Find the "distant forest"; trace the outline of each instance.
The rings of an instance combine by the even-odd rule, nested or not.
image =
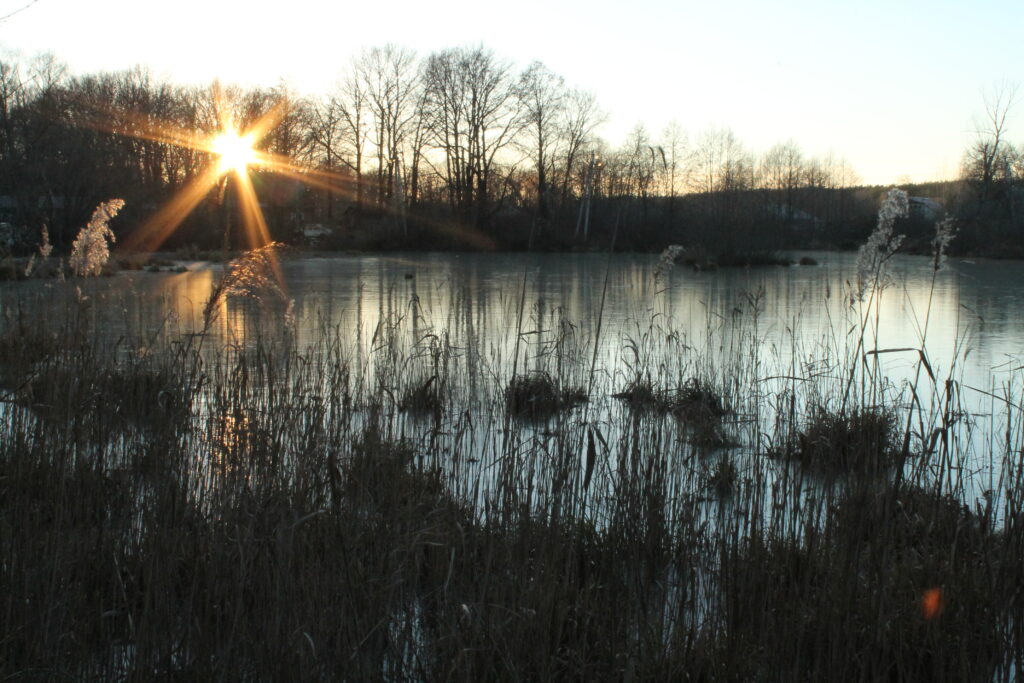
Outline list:
[[[420,57],[406,48],[389,46],[366,50],[341,69],[342,75],[331,94],[314,98],[297,96],[285,83],[275,88],[191,87],[156,80],[145,69],[76,76],[51,56],[0,62],[0,217],[7,235],[0,249],[15,253],[32,249],[44,224],[58,249],[65,249],[98,203],[117,196],[127,201],[113,228],[125,237],[213,161],[209,153],[174,144],[150,131],[166,128],[204,138],[216,132],[225,106],[241,131],[276,106],[283,107],[280,122],[260,141],[259,148],[333,180],[308,182],[255,168],[250,171],[274,239],[298,245],[316,234],[319,247],[341,249],[602,249],[659,250],[669,243],[679,243],[721,261],[782,248],[843,248],[855,246],[871,229],[884,187],[865,187],[843,159],[807,157],[795,141],[784,141],[759,154],[750,150],[728,129],[711,129],[692,136],[675,124],[656,134],[638,124],[620,148],[613,148],[594,133],[607,118],[593,95],[573,88],[537,61],[520,71],[485,47],[455,47]],[[964,155],[961,178],[949,182],[904,186],[912,198],[912,214],[903,227],[909,248],[926,249],[934,221],[947,212],[958,219],[959,235],[952,252],[1024,257],[1024,150],[1005,139],[1013,92],[985,100],[985,125]],[[216,187],[165,244],[168,248],[221,246],[232,194]]]

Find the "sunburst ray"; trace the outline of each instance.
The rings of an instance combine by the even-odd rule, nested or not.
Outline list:
[[[217,166],[211,165],[177,192],[166,204],[134,230],[124,242],[124,246],[130,250],[151,251],[158,249],[182,222],[217,185],[223,175]]]

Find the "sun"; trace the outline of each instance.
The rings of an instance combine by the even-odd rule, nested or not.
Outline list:
[[[258,159],[256,151],[253,147],[255,141],[253,134],[239,135],[236,130],[228,129],[212,138],[210,143],[212,151],[219,157],[218,168],[220,173],[234,172],[239,175],[245,172],[249,166],[255,163]]]
[[[130,128],[114,127],[107,119],[99,118],[90,124],[99,129],[196,151],[209,156],[210,162],[187,180],[172,196],[129,235],[121,244],[128,250],[151,252],[159,248],[195,208],[215,191],[222,199],[229,186],[237,200],[233,209],[239,215],[246,248],[258,248],[271,243],[273,239],[249,170],[254,167],[339,194],[355,196],[348,178],[333,172],[315,168],[289,157],[256,148],[281,122],[289,112],[291,103],[284,97],[244,128],[237,128],[230,113],[231,103],[215,83],[213,93],[219,131],[211,132],[183,129],[171,123],[129,114]]]

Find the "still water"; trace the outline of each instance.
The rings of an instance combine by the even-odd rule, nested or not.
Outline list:
[[[287,288],[303,318],[320,313],[338,321],[357,322],[371,328],[381,313],[397,313],[416,296],[433,325],[451,324],[467,313],[483,322],[515,312],[525,287],[525,306],[562,310],[566,317],[592,329],[603,311],[604,326],[611,336],[657,313],[689,328],[705,327],[709,317],[727,316],[737,308],[745,312],[748,296],[763,290],[763,322],[769,329],[789,326],[797,319],[805,332],[825,326],[848,304],[849,283],[855,278],[855,254],[815,253],[820,266],[774,267],[696,272],[679,265],[660,281],[655,278],[656,257],[645,255],[515,254],[429,254],[290,259],[282,264]],[[953,330],[971,327],[976,350],[990,360],[1019,355],[1024,329],[1024,262],[952,260],[935,277],[931,313],[931,342],[944,349],[952,348]],[[191,272],[174,274],[129,273],[95,283],[97,291],[132,293],[136,303],[126,303],[150,321],[171,311],[188,324],[197,324],[220,268],[194,262]],[[925,319],[933,275],[929,257],[897,257],[893,262],[893,283],[883,296],[882,333],[887,340],[898,343],[917,339],[916,323]],[[36,283],[6,285],[6,293],[40,286]]]
[[[695,356],[737,343],[739,332],[755,341],[763,362],[774,372],[820,357],[826,348],[844,348],[861,336],[853,327],[866,322],[864,349],[923,349],[936,377],[947,377],[952,370],[966,384],[986,391],[1004,384],[1024,363],[1024,262],[951,260],[936,274],[927,257],[900,257],[893,260],[892,277],[879,306],[851,300],[856,275],[855,254],[813,254],[819,265],[696,272],[678,265],[659,280],[655,255],[475,255],[432,254],[294,259],[283,262],[287,296],[295,301],[299,340],[313,340],[324,324],[359,336],[367,348],[383,319],[403,324],[412,342],[425,334],[447,332],[453,340],[468,334],[507,363],[519,332],[520,353],[535,364],[541,349],[559,333],[558,321],[568,324],[581,345],[598,348],[598,368],[608,377],[625,375],[629,342],[639,342],[645,332],[676,333]],[[111,290],[126,294],[120,319],[152,329],[166,324],[167,314],[181,330],[201,328],[202,311],[219,269],[202,266],[183,274],[132,274],[106,283]],[[253,318],[268,314],[243,303],[227,302],[217,331],[225,342],[244,344]],[[920,354],[909,351],[882,354],[886,372],[896,382],[914,369]],[[652,357],[645,360],[658,366],[664,359]],[[111,319],[112,333],[123,322]]]
[[[740,447],[757,456],[778,436],[777,417],[768,409],[786,396],[801,404],[835,405],[850,388],[849,369],[873,379],[865,401],[907,407],[913,392],[920,402],[918,438],[926,439],[952,389],[960,414],[962,467],[971,490],[998,488],[997,454],[1013,448],[1001,434],[1020,417],[1024,348],[1024,262],[951,260],[937,273],[928,257],[899,257],[892,261],[891,278],[879,297],[856,300],[856,254],[813,253],[818,265],[696,272],[681,265],[658,276],[656,255],[538,254],[418,254],[286,259],[282,264],[285,297],[268,297],[262,306],[234,298],[221,302],[207,347],[245,349],[267,335],[281,334],[286,301],[292,301],[295,322],[286,335],[302,350],[336,337],[345,345],[364,390],[385,382],[412,387],[437,372],[438,357],[445,356],[454,403],[491,409],[484,441],[501,430],[501,391],[515,373],[545,372],[567,384],[589,388],[591,399],[578,419],[602,427],[613,438],[624,408],[610,396],[642,377],[668,389],[694,376],[705,377],[729,396]],[[97,334],[142,345],[159,339],[174,342],[203,328],[203,310],[222,269],[198,262],[183,273],[132,273],[81,283],[22,283],[0,287],[0,303],[9,314],[21,300],[44,305],[75,298],[89,300]],[[483,453],[497,449],[493,442],[473,445]],[[533,426],[538,440],[548,427]]]

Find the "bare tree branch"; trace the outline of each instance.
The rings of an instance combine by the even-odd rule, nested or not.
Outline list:
[[[0,17],[0,22],[3,22],[16,15],[28,9],[40,0],[32,0],[27,4],[20,8]]]

